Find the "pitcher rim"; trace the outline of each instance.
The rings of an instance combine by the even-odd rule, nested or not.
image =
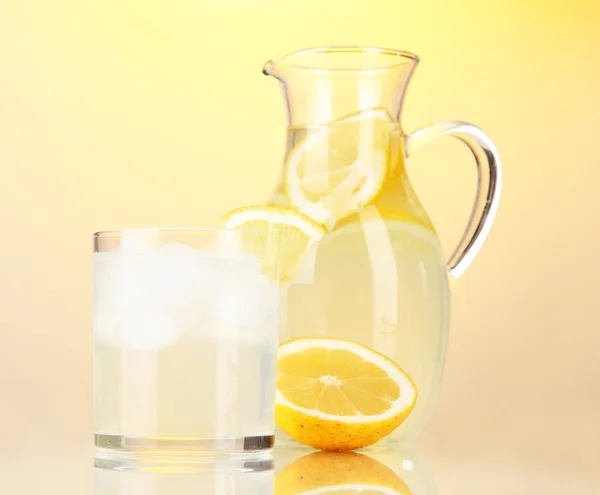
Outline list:
[[[288,59],[312,53],[334,53],[353,52],[357,53],[364,52],[376,53],[380,55],[387,55],[396,57],[404,60],[401,62],[374,68],[347,67],[341,68],[314,67],[314,66],[292,63],[286,64],[285,68],[306,70],[318,72],[376,72],[385,71],[411,64],[417,64],[420,60],[418,56],[411,52],[403,50],[368,46],[360,46],[331,45],[329,46],[320,46],[302,49],[294,51],[275,61],[270,60],[264,65],[263,72],[266,75],[275,75],[273,69],[277,67],[281,62]]]

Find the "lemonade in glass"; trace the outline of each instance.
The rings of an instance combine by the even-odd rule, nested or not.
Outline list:
[[[277,344],[279,291],[276,280],[268,277],[262,269],[260,256],[249,251],[240,233],[231,231],[143,229],[96,233],[93,258],[94,280],[94,402],[96,446],[116,452],[199,453],[233,453],[256,452],[272,448],[274,431],[275,365]]]

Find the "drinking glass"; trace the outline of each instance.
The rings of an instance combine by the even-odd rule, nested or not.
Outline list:
[[[279,289],[267,257],[256,247],[266,245],[265,234],[223,230],[133,229],[99,232],[94,235],[93,273],[94,285],[94,405],[96,446],[104,452],[125,453],[171,453],[230,454],[267,451],[274,446],[275,377],[278,324]]]

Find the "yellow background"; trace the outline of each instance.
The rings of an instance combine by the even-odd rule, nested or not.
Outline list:
[[[285,125],[283,105],[276,81],[260,74],[264,62],[297,49],[324,44],[382,46],[414,51],[422,60],[409,89],[403,119],[407,132],[439,119],[456,118],[479,124],[492,138],[501,152],[505,170],[504,190],[497,221],[481,253],[454,291],[451,338],[445,382],[435,416],[420,441],[436,468],[442,458],[534,460],[573,476],[593,476],[600,432],[599,218],[600,150],[600,5],[592,0],[549,1],[495,0],[305,0],[298,2],[282,0],[103,0],[4,0],[0,2],[0,426],[3,462],[19,462],[38,452],[87,445],[91,440],[91,233],[96,230],[118,227],[215,225],[220,214],[235,206],[263,201],[274,187],[284,149]],[[474,195],[474,167],[466,148],[448,138],[421,150],[407,164],[417,191],[434,220],[449,253],[458,237]],[[452,470],[437,467],[443,478]]]

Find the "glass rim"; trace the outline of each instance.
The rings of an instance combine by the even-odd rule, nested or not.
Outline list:
[[[307,48],[295,51],[275,61],[268,61],[263,70],[266,75],[274,75],[275,68],[283,63],[285,68],[306,70],[320,72],[372,72],[385,71],[411,64],[417,64],[420,60],[418,56],[411,52],[403,50],[368,46],[337,46],[336,45]],[[329,67],[317,67],[291,61],[297,57],[313,54],[327,54],[329,53],[333,54],[340,53],[371,53],[379,55],[391,56],[400,59],[405,59],[401,62],[393,63],[384,66],[367,68],[363,67],[347,67],[343,68]]]
[[[262,235],[272,235],[274,232],[263,231],[256,229],[243,228],[239,229],[215,228],[196,228],[192,227],[188,228],[170,228],[155,227],[151,228],[133,228],[111,229],[97,231],[93,233],[93,238],[119,238],[129,234],[137,234],[154,233],[158,234],[162,233],[169,234],[211,234],[234,233],[259,233]]]

